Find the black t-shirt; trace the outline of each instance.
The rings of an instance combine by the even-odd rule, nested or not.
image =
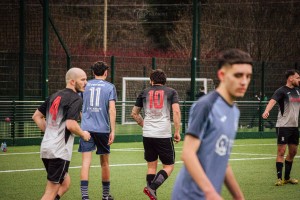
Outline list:
[[[279,105],[278,116],[277,120],[276,127],[298,127],[298,121],[300,106],[300,92],[299,88],[290,88],[286,86],[283,86],[278,89],[275,92],[271,98],[275,100],[278,104]]]
[[[59,158],[70,161],[71,158],[74,139],[74,137],[71,133],[66,127],[66,120],[70,119],[73,120],[80,120],[80,113],[82,106],[82,99],[77,93],[70,89],[66,88],[51,95],[38,109],[46,118],[46,127],[45,134],[41,146],[41,157],[50,159],[55,158]]]

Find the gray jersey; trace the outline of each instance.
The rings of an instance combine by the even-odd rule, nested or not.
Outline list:
[[[232,106],[226,103],[222,97],[218,93],[214,91],[202,97],[191,107],[187,134],[199,139],[201,142],[200,146],[197,152],[197,156],[208,178],[218,193],[221,193],[221,189],[224,182],[225,174],[232,146],[235,138],[238,125],[239,115],[239,109],[234,105]],[[198,186],[184,165],[177,177],[173,190],[172,200],[190,200],[194,199],[201,200],[205,199],[204,193]]]
[[[144,120],[143,133],[143,137],[162,138],[168,138],[172,137],[171,126],[171,121],[170,117],[171,109],[172,104],[178,103],[178,96],[177,92],[173,89],[165,86],[157,85],[144,89],[137,98],[135,106],[144,108]]]
[[[300,90],[297,88],[290,88],[286,86],[283,86],[278,89],[275,92],[271,98],[275,100],[278,104],[279,108],[278,109],[278,115],[277,120],[276,127],[298,127],[298,122],[300,107]]]
[[[71,160],[72,152],[73,150],[74,136],[66,127],[66,120],[70,119],[78,121],[80,117],[80,113],[82,106],[82,98],[76,93],[70,89],[65,89],[60,91],[59,91],[49,97],[38,109],[46,118],[46,127],[44,136],[41,145],[41,150],[40,154],[41,158],[45,158],[49,159],[58,158],[69,161]]]

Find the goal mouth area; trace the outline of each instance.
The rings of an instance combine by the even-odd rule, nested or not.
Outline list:
[[[136,99],[142,90],[150,86],[150,77],[122,77],[122,111],[121,120],[122,124],[135,124],[136,122],[132,119],[131,115],[131,111],[135,103]],[[173,88],[178,92],[179,100],[181,102],[190,100],[190,88],[191,78],[167,78],[166,86]],[[215,89],[213,80],[208,78],[196,78],[195,80],[197,91],[202,85],[204,88],[204,92],[207,93]]]

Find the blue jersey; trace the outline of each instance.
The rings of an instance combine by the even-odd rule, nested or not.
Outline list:
[[[190,111],[189,122],[187,134],[191,135],[201,140],[201,143],[197,153],[198,158],[207,176],[218,193],[221,193],[221,189],[224,182],[225,174],[226,169],[238,126],[239,115],[240,115],[238,108],[234,105],[230,105],[215,91],[204,96],[194,103]],[[172,200],[186,200],[195,199],[200,200],[205,199],[204,193],[203,193],[184,166],[178,174],[174,187],[172,196]]]
[[[109,112],[109,101],[116,101],[117,99],[116,90],[114,85],[104,80],[96,79],[88,81],[85,90],[83,94],[83,102],[82,115],[81,128],[86,131],[101,133],[110,133]]]

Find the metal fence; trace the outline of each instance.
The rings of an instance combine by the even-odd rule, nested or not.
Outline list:
[[[55,31],[54,26],[70,52],[72,67],[81,67],[89,74],[91,64],[99,59],[110,63],[111,56],[115,56],[115,84],[119,97],[121,93],[122,77],[147,77],[150,73],[153,58],[156,58],[156,66],[165,70],[169,78],[191,78],[191,56],[193,5],[192,0],[167,2],[136,0],[126,0],[122,1],[110,0],[107,6],[107,48],[104,52],[104,0],[89,0],[85,1],[73,0],[49,1],[49,20],[53,21],[53,26],[49,26],[49,44],[47,88],[43,88],[43,71],[46,67],[43,63],[43,1],[37,0],[26,1],[22,0],[1,0],[0,5],[0,95],[0,100],[42,100],[42,94],[46,89],[51,94],[61,88],[65,87],[65,73],[67,69],[66,55]],[[196,77],[213,79],[217,83],[215,62],[214,57],[219,50],[231,47],[243,49],[250,53],[255,61],[253,79],[245,98],[251,101],[263,88],[268,98],[280,86],[285,83],[283,73],[286,69],[299,68],[299,54],[300,42],[298,17],[300,9],[300,3],[296,1],[282,1],[260,0],[252,2],[245,0],[230,2],[223,0],[217,3],[213,1],[199,1],[198,9],[202,11],[199,20],[199,30],[198,59]],[[262,65],[266,68],[263,74]],[[24,99],[19,97],[24,93]]]
[[[31,118],[33,114],[42,101],[0,101],[0,139],[11,138],[9,139],[24,138],[40,138],[44,135],[37,127]],[[239,124],[239,132],[267,132],[274,131],[274,126],[276,122],[276,118],[277,112],[275,108],[271,111],[269,120],[262,120],[260,116],[264,109],[267,102],[253,101],[236,101],[241,113]],[[134,105],[134,102],[116,102],[117,116],[116,135],[134,135],[141,134],[142,130],[130,117],[131,110]],[[182,115],[182,128],[181,132],[184,134],[187,128],[188,117],[189,109],[193,102],[189,101],[181,101],[180,104]],[[122,113],[126,115],[127,120],[126,123],[122,122]],[[123,109],[127,112],[122,112]]]

